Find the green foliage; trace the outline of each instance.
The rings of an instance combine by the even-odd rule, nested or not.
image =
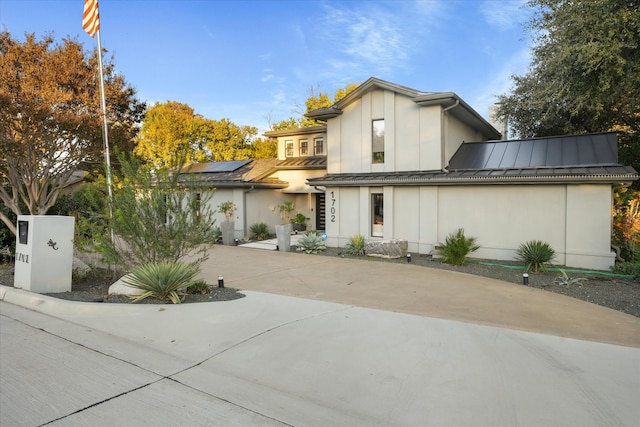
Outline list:
[[[611,269],[613,273],[633,276],[636,280],[640,278],[640,262],[623,262],[619,263],[616,263]]]
[[[291,200],[285,200],[282,204],[276,205],[272,210],[273,212],[277,212],[280,216],[282,224],[288,224],[290,220],[291,213],[295,210],[295,206]]]
[[[308,90],[308,98],[306,99],[304,107],[299,105],[296,106],[296,112],[300,115],[298,118],[292,117],[270,125],[271,131],[311,127],[321,125],[322,123],[305,117],[304,114],[316,109],[323,108],[331,106],[359,87],[359,84],[349,84],[344,88],[338,89],[335,93],[333,99],[330,98],[328,93],[322,92],[318,87],[317,92],[312,86]]]
[[[344,247],[344,252],[349,255],[360,256],[365,256],[365,246],[366,242],[364,236],[360,235],[355,235],[350,237],[348,241]]]
[[[0,248],[5,247],[10,247],[12,252],[15,249],[16,237],[4,223],[0,223]],[[11,211],[3,204],[0,204],[0,210],[4,215],[12,224],[16,224],[17,216]]]
[[[225,216],[226,221],[233,221],[233,217],[235,212],[237,208],[235,204],[229,200],[218,205],[218,207],[219,211],[223,213]]]
[[[126,268],[140,264],[170,262],[177,262],[186,257],[192,258],[191,264],[196,266],[208,258],[207,252],[215,238],[213,212],[208,202],[214,193],[209,189],[201,188],[193,181],[179,181],[179,176],[167,170],[154,170],[135,161],[120,158],[123,176],[120,185],[114,191],[113,217],[110,222],[116,238],[113,242],[108,233],[97,237],[98,243],[96,249],[108,263]]]
[[[162,263],[153,263],[143,264],[137,267],[128,275],[123,278],[123,282],[128,285],[146,292],[133,298],[132,302],[137,302],[148,297],[156,298],[162,300],[168,300],[175,304],[181,303],[183,299],[181,295],[181,290],[184,290],[192,284],[194,278],[198,273],[198,269],[193,266],[181,263],[171,262],[166,262]]]
[[[294,217],[290,219],[290,222],[294,224],[298,224],[301,225],[306,226],[306,221],[310,220],[311,219],[305,216],[305,215],[301,213],[297,213]]]
[[[460,228],[455,232],[448,235],[445,239],[445,243],[437,246],[435,251],[443,257],[442,261],[454,265],[463,265],[466,260],[466,256],[470,253],[474,252],[480,248],[480,246],[476,244],[476,238],[472,237],[466,237],[464,233],[464,229]]]
[[[304,234],[298,241],[296,250],[299,252],[303,252],[307,254],[316,254],[320,251],[324,251],[326,248],[324,241],[318,233],[314,231],[311,231]]]
[[[186,288],[186,293],[189,294],[206,294],[211,293],[211,289],[207,283],[205,281],[201,280],[197,280],[191,284]]]
[[[514,88],[511,94],[499,96],[500,112],[519,137],[544,136],[590,132],[618,131],[620,162],[639,168],[640,164],[640,78],[640,7],[633,1],[590,0],[586,1],[542,0],[529,0],[528,6],[538,9],[528,24],[535,38],[531,68],[524,76],[513,76]]]
[[[44,215],[54,205],[59,193],[67,184],[73,173],[79,169],[80,162],[101,162],[104,157],[101,133],[102,119],[95,73],[96,49],[92,55],[75,39],[68,37],[57,43],[52,35],[46,35],[39,41],[33,33],[13,38],[8,31],[0,31],[0,131],[0,201],[16,214]],[[105,89],[108,95],[107,112],[111,126],[109,132],[110,146],[127,150],[138,129],[138,124],[147,106],[135,98],[136,91],[129,85],[121,74],[116,75],[114,64],[105,57],[104,76]],[[15,233],[15,226],[1,209],[0,220]]]
[[[83,251],[90,252],[94,246],[97,236],[109,235],[108,224],[108,191],[105,177],[101,175],[97,177],[88,176],[78,190],[71,194],[66,194],[59,196],[54,206],[50,209],[48,213],[54,215],[66,215],[75,217],[74,243],[75,248]]]
[[[266,223],[260,222],[262,223],[256,223],[250,226],[249,231],[250,229],[250,239],[259,241],[268,239],[273,237],[273,234],[269,231],[269,227]]]
[[[521,244],[516,252],[516,259],[524,262],[526,266],[524,270],[536,272],[546,271],[546,264],[550,262],[556,256],[555,252],[548,243],[536,240]]]
[[[571,278],[564,270],[560,269],[560,271],[561,275],[554,280],[554,283],[561,285],[567,286],[575,284],[582,285],[580,284],[584,281],[588,279],[584,278]]]

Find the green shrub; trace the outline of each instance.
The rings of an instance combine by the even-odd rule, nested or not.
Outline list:
[[[189,294],[207,294],[211,292],[211,289],[207,283],[203,280],[198,280],[189,285],[186,289],[186,293]]]
[[[466,257],[469,253],[474,252],[480,248],[480,246],[476,244],[476,237],[466,237],[463,228],[459,228],[456,232],[450,233],[445,239],[445,243],[440,245],[436,246],[436,252],[443,257],[442,261],[454,265],[462,265],[466,262]]]
[[[546,271],[546,264],[550,262],[556,256],[555,252],[548,243],[536,240],[534,240],[521,244],[516,253],[516,259],[525,263],[525,270],[535,272]]]
[[[344,252],[349,255],[360,256],[365,256],[365,240],[364,236],[360,235],[355,235],[350,237],[348,241],[344,247]]]
[[[611,268],[612,272],[618,274],[631,275],[636,279],[640,278],[640,262],[620,262],[622,263],[617,263]]]
[[[297,247],[297,252],[303,252],[309,254],[315,254],[326,249],[324,241],[320,235],[313,231],[307,233],[298,240]]]
[[[176,262],[167,262],[163,263],[153,263],[143,264],[137,267],[127,276],[122,280],[125,284],[145,291],[144,293],[134,298],[132,302],[137,302],[146,298],[151,297],[163,300],[169,300],[175,304],[182,302],[180,291],[189,287],[193,282],[194,277],[198,274],[198,269],[194,266]]]
[[[267,224],[262,222],[260,223],[256,223],[250,226],[250,239],[255,240],[265,240],[273,237],[273,233],[270,233],[269,228]]]
[[[222,233],[220,227],[216,226],[212,226],[209,230],[205,240],[208,243],[212,244],[216,244],[222,242]]]

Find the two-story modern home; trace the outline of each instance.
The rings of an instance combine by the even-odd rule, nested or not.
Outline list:
[[[295,201],[296,209],[311,218],[310,228],[326,230],[328,247],[341,247],[353,236],[359,234],[370,240],[407,240],[410,253],[431,254],[437,244],[459,228],[464,228],[466,235],[476,237],[482,248],[472,255],[480,258],[511,260],[520,244],[534,239],[548,242],[558,255],[554,262],[568,266],[607,269],[615,262],[615,254],[611,249],[612,187],[629,184],[639,177],[635,169],[618,164],[616,135],[612,133],[504,141],[497,130],[454,93],[423,92],[371,78],[331,107],[309,112],[308,117],[324,122],[325,126],[265,133],[278,139],[278,156],[263,173],[243,173],[242,167],[235,170],[235,182],[225,190],[226,183],[209,173],[212,184],[218,189],[215,198],[233,200],[238,206],[240,226],[236,225],[236,232],[244,236],[249,225],[258,220],[273,224],[279,221],[271,209],[285,198]],[[260,169],[260,162],[248,161],[243,167]]]

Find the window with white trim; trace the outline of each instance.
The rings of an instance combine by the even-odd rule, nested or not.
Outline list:
[[[314,155],[323,155],[324,153],[324,141],[322,137],[317,137],[315,138],[314,139]]]
[[[285,153],[286,157],[293,157],[294,155],[294,145],[293,140],[289,140],[285,141]]]
[[[308,140],[306,139],[301,139],[299,142],[299,146],[300,156],[308,156]]]

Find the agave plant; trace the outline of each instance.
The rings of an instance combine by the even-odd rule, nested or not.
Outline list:
[[[270,233],[268,225],[262,222],[260,223],[256,223],[250,226],[249,230],[250,232],[250,239],[258,240],[259,241],[269,239],[274,235]]]
[[[297,251],[302,252],[309,254],[315,254],[326,249],[325,244],[321,236],[320,236],[315,232],[308,232],[298,240],[297,245]]]
[[[142,264],[136,268],[122,281],[128,285],[145,291],[144,293],[134,298],[131,302],[137,302],[149,297],[156,298],[162,300],[169,300],[175,304],[182,302],[181,290],[185,289],[194,282],[194,277],[198,274],[198,270],[193,266],[181,263],[168,262],[166,263],[154,263]]]
[[[534,240],[521,244],[516,253],[516,259],[525,262],[525,271],[534,271],[532,272],[546,271],[546,264],[550,262],[556,256],[555,252],[548,243],[538,240]]]
[[[466,237],[463,228],[459,228],[456,232],[450,233],[445,239],[445,243],[441,244],[436,247],[436,252],[443,257],[442,261],[453,265],[462,265],[465,263],[466,257],[469,253],[474,252],[480,248],[480,246],[476,244],[476,237]]]
[[[345,253],[349,255],[360,256],[365,256],[365,244],[366,242],[364,236],[360,235],[355,235],[350,237],[344,248]]]

